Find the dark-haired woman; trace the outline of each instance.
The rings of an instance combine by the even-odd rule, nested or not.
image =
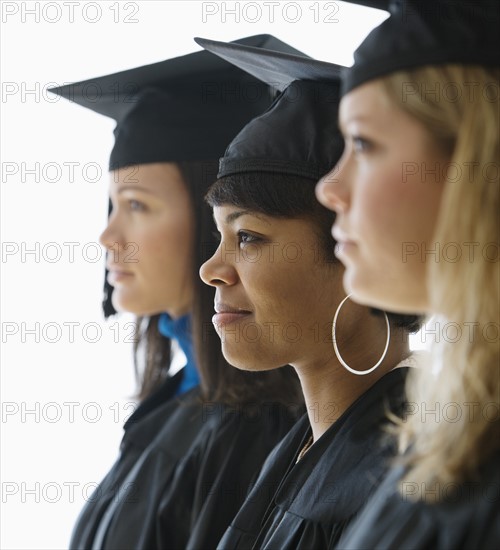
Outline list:
[[[221,238],[218,250],[200,269],[203,280],[216,289],[214,320],[226,359],[239,370],[278,372],[282,365],[291,364],[298,374],[308,411],[270,455],[256,483],[218,547],[230,549],[263,548],[281,550],[323,548],[340,537],[378,483],[395,451],[384,430],[388,412],[399,416],[405,407],[403,387],[408,365],[412,363],[407,342],[408,331],[418,327],[418,319],[412,316],[392,316],[347,302],[342,286],[343,267],[335,259],[330,229],[335,216],[316,201],[314,191],[317,178],[333,166],[341,155],[343,145],[337,130],[338,83],[334,78],[330,84],[298,80],[289,85],[266,113],[250,122],[231,143],[221,161],[218,179],[207,194]],[[266,67],[275,54],[233,49],[236,64],[243,58],[249,65]]]
[[[238,129],[270,102],[269,89],[204,51],[93,81],[105,92],[110,83],[127,92],[130,83],[141,83],[130,105],[125,101],[85,105],[118,118],[110,164],[110,188],[111,208],[108,225],[100,239],[108,251],[108,280],[113,292],[107,296],[106,311],[110,312],[110,300],[118,311],[129,311],[141,318],[137,355],[146,354],[138,407],[126,423],[119,458],[85,506],[73,532],[71,548],[197,549],[214,547],[232,519],[268,453],[293,425],[301,402],[293,372],[255,376],[238,373],[224,362],[211,322],[213,295],[196,275],[201,264],[214,250],[211,211],[202,198],[216,174],[217,159]],[[179,345],[186,357],[187,365],[175,374],[169,374],[172,341]],[[269,37],[256,37],[251,43],[277,42]],[[239,86],[240,94],[234,98],[234,86]],[[210,93],[205,92],[209,76],[211,85]],[[231,91],[229,100],[224,94],[225,87]],[[73,84],[73,96],[81,86]]]

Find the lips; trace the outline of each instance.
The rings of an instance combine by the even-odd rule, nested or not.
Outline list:
[[[106,264],[106,269],[111,272],[116,272],[131,273],[131,271],[130,270],[125,268],[118,264]]]
[[[114,285],[121,282],[129,280],[133,275],[133,273],[127,270],[125,270],[117,266],[107,266],[108,272],[109,272],[107,278],[109,284]]]
[[[332,235],[335,240],[339,243],[347,243],[354,244],[353,242],[343,230],[338,227],[338,226],[334,225],[332,228]]]
[[[342,260],[349,253],[349,251],[353,250],[355,246],[355,244],[351,242],[337,242],[334,253],[336,257]]]
[[[220,328],[223,326],[240,321],[252,314],[252,312],[239,307],[227,304],[220,302],[216,302],[214,306],[216,314],[212,317],[212,321],[216,328]]]
[[[356,247],[356,245],[354,241],[350,239],[346,232],[339,227],[335,223],[332,229],[332,235],[336,242],[335,251],[335,256],[342,260],[342,256],[343,257]]]

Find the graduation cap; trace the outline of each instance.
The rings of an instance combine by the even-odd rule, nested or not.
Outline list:
[[[257,48],[252,45],[233,42],[224,42],[196,37],[195,42],[210,52],[245,71],[262,82],[267,84],[280,91],[285,90],[294,80],[309,80],[329,82],[338,81],[343,67],[332,63],[317,60],[289,51],[278,51],[269,46]]]
[[[246,122],[264,110],[269,104],[272,97],[270,87],[251,77],[244,72],[205,51],[201,51],[148,65],[51,89],[49,91],[87,108],[116,120],[115,143],[110,158],[109,166],[111,170],[130,165],[157,162],[204,160],[218,158],[234,135]],[[304,56],[301,52],[270,35],[257,35],[236,41],[256,47],[267,47]]]
[[[390,3],[391,16],[369,34],[354,54],[355,63],[346,73],[343,79],[342,93],[344,94],[367,81],[398,71],[429,65],[452,64],[473,64],[498,67],[500,63],[500,2],[496,0],[397,0]]]
[[[50,91],[75,103],[116,120],[115,141],[108,166],[112,170],[127,166],[147,163],[216,160],[222,155],[227,145],[240,129],[251,119],[264,111],[271,103],[276,90],[240,69],[205,51],[200,51],[160,62],[51,89]],[[244,38],[236,42],[257,48],[266,47],[308,57],[271,35],[264,34]],[[111,301],[112,288],[105,279],[105,292],[103,306],[105,317],[116,313]]]
[[[220,161],[218,178],[239,174],[260,173],[275,173],[298,176],[317,180],[334,167],[343,152],[343,140],[337,127],[341,67],[335,64],[307,59],[293,54],[255,48],[251,46],[196,38],[196,42],[208,50],[248,72],[266,83],[272,83],[282,92],[266,112],[249,122],[233,140]]]

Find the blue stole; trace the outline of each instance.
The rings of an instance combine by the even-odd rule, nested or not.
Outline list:
[[[182,379],[176,391],[176,395],[182,394],[199,385],[200,381],[194,358],[191,330],[191,315],[189,314],[174,320],[166,313],[162,313],[159,318],[158,327],[160,334],[172,340],[176,340],[187,359],[187,363],[182,370],[183,374]]]

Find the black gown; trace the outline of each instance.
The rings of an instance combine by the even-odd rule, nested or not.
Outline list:
[[[217,547],[230,550],[241,549],[306,550],[326,548],[339,539],[346,527],[362,507],[387,470],[389,460],[396,452],[394,441],[382,430],[387,421],[388,406],[395,414],[402,414],[404,407],[404,383],[408,368],[398,368],[387,374],[366,392],[317,440],[297,464],[298,454],[312,434],[307,414],[302,418],[268,458],[255,485]]]
[[[296,422],[296,411],[274,404],[263,404],[257,416],[219,404],[203,404],[197,388],[175,397],[180,378],[179,374],[167,380],[159,391],[141,404],[124,426],[125,432],[121,445],[119,458],[86,504],[77,521],[70,544],[70,549],[177,549],[192,548],[197,550],[215,548],[222,535],[236,513],[268,454]]]
[[[421,501],[410,500],[407,495],[411,493],[419,494],[420,488],[407,485],[406,494],[397,492],[397,486],[403,472],[402,467],[392,470],[355,521],[334,548],[341,550],[377,549],[382,550],[497,550],[500,546],[500,457],[498,453],[484,467],[478,479],[460,484],[451,482],[440,486],[423,486],[432,500],[438,494],[445,499],[438,503],[425,504]]]

